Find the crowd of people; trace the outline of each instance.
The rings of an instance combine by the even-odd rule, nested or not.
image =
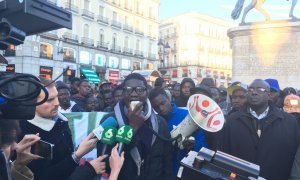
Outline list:
[[[270,180],[300,179],[300,98],[298,92],[292,87],[281,89],[276,79],[256,79],[248,85],[241,82],[234,82],[228,88],[216,86],[215,81],[211,78],[204,78],[201,83],[196,85],[192,79],[184,78],[181,83],[167,84],[162,78],[158,78],[152,88],[143,76],[134,72],[126,77],[123,83],[117,86],[107,81],[101,83],[97,89],[93,88],[89,81],[74,78],[69,85],[59,81],[53,84],[46,78],[38,77],[43,85],[51,84],[47,89],[49,93],[49,98],[44,104],[37,106],[34,119],[20,122],[13,125],[7,124],[7,121],[0,121],[0,148],[5,155],[6,161],[5,167],[11,166],[12,173],[7,173],[7,178],[44,180],[51,179],[61,180],[68,179],[93,179],[98,175],[106,172],[110,175],[109,179],[132,180],[160,180],[176,179],[181,160],[186,156],[189,151],[199,151],[203,146],[213,150],[218,150],[256,164],[260,166],[260,176]],[[101,124],[110,118],[115,118],[119,126],[128,125],[132,127],[134,135],[132,141],[125,146],[121,155],[117,152],[118,145],[112,148],[110,158],[106,154],[79,166],[79,159],[96,147],[99,152],[103,145],[95,139],[93,133],[89,134],[76,149],[74,149],[67,118],[62,114],[69,112],[108,112],[101,120]],[[182,142],[183,149],[178,148],[177,144],[165,140],[171,138],[170,133],[188,114],[187,105],[189,97],[194,94],[200,94],[210,97],[219,105],[223,112],[225,119],[225,124],[223,129],[217,133],[213,133],[200,129]],[[29,147],[41,139],[54,144],[53,159],[49,161],[31,153]],[[140,102],[133,109],[130,105],[132,101]],[[44,98],[45,94],[41,92],[37,101]],[[15,156],[10,155],[13,150],[17,152]],[[15,161],[8,163],[10,159]]]

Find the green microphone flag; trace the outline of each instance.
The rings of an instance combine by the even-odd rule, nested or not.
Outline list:
[[[130,126],[126,125],[122,126],[118,129],[116,137],[116,141],[121,143],[128,144],[131,142],[133,135],[133,130]]]
[[[115,138],[117,131],[117,129],[115,127],[109,126],[105,128],[102,134],[101,141],[103,144],[112,145],[114,142],[115,144]]]

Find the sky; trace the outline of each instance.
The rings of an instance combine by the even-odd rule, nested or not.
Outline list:
[[[237,1],[238,0],[161,0],[160,3],[159,14],[160,20],[161,20],[188,12],[192,11],[197,12],[224,19],[229,21],[233,21],[230,16],[233,9]],[[293,0],[286,1],[288,0],[266,0],[263,6],[271,16],[271,19],[288,19],[289,11]],[[264,17],[256,10],[251,10],[248,14],[246,18],[246,22],[253,21],[263,21]],[[295,11],[295,15],[300,18],[300,1],[296,7]],[[244,7],[251,3],[251,0],[245,0]],[[241,17],[237,20],[240,21]]]

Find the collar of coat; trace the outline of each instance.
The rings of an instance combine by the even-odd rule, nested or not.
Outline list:
[[[58,112],[58,115],[52,119],[45,118],[40,116],[37,113],[35,116],[32,120],[26,120],[30,123],[44,130],[44,131],[48,131],[48,132],[52,130],[57,120],[60,119],[64,121],[68,121],[68,120],[65,116]]]

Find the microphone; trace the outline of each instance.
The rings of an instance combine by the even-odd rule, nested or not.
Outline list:
[[[116,141],[119,142],[118,152],[120,156],[122,152],[125,144],[129,144],[131,142],[133,135],[133,131],[132,127],[131,127],[127,125],[124,125],[122,126],[118,129],[116,137]]]
[[[103,144],[103,145],[100,155],[101,156],[105,154],[106,154],[107,147],[108,145],[112,145],[115,141],[115,138],[117,130],[115,127],[114,127],[109,126],[105,128],[102,134],[101,141]]]
[[[117,127],[118,125],[118,124],[115,118],[114,117],[110,117],[108,118],[96,128],[93,131],[94,135],[99,139],[97,140],[101,140],[102,134],[102,133],[106,127]]]

